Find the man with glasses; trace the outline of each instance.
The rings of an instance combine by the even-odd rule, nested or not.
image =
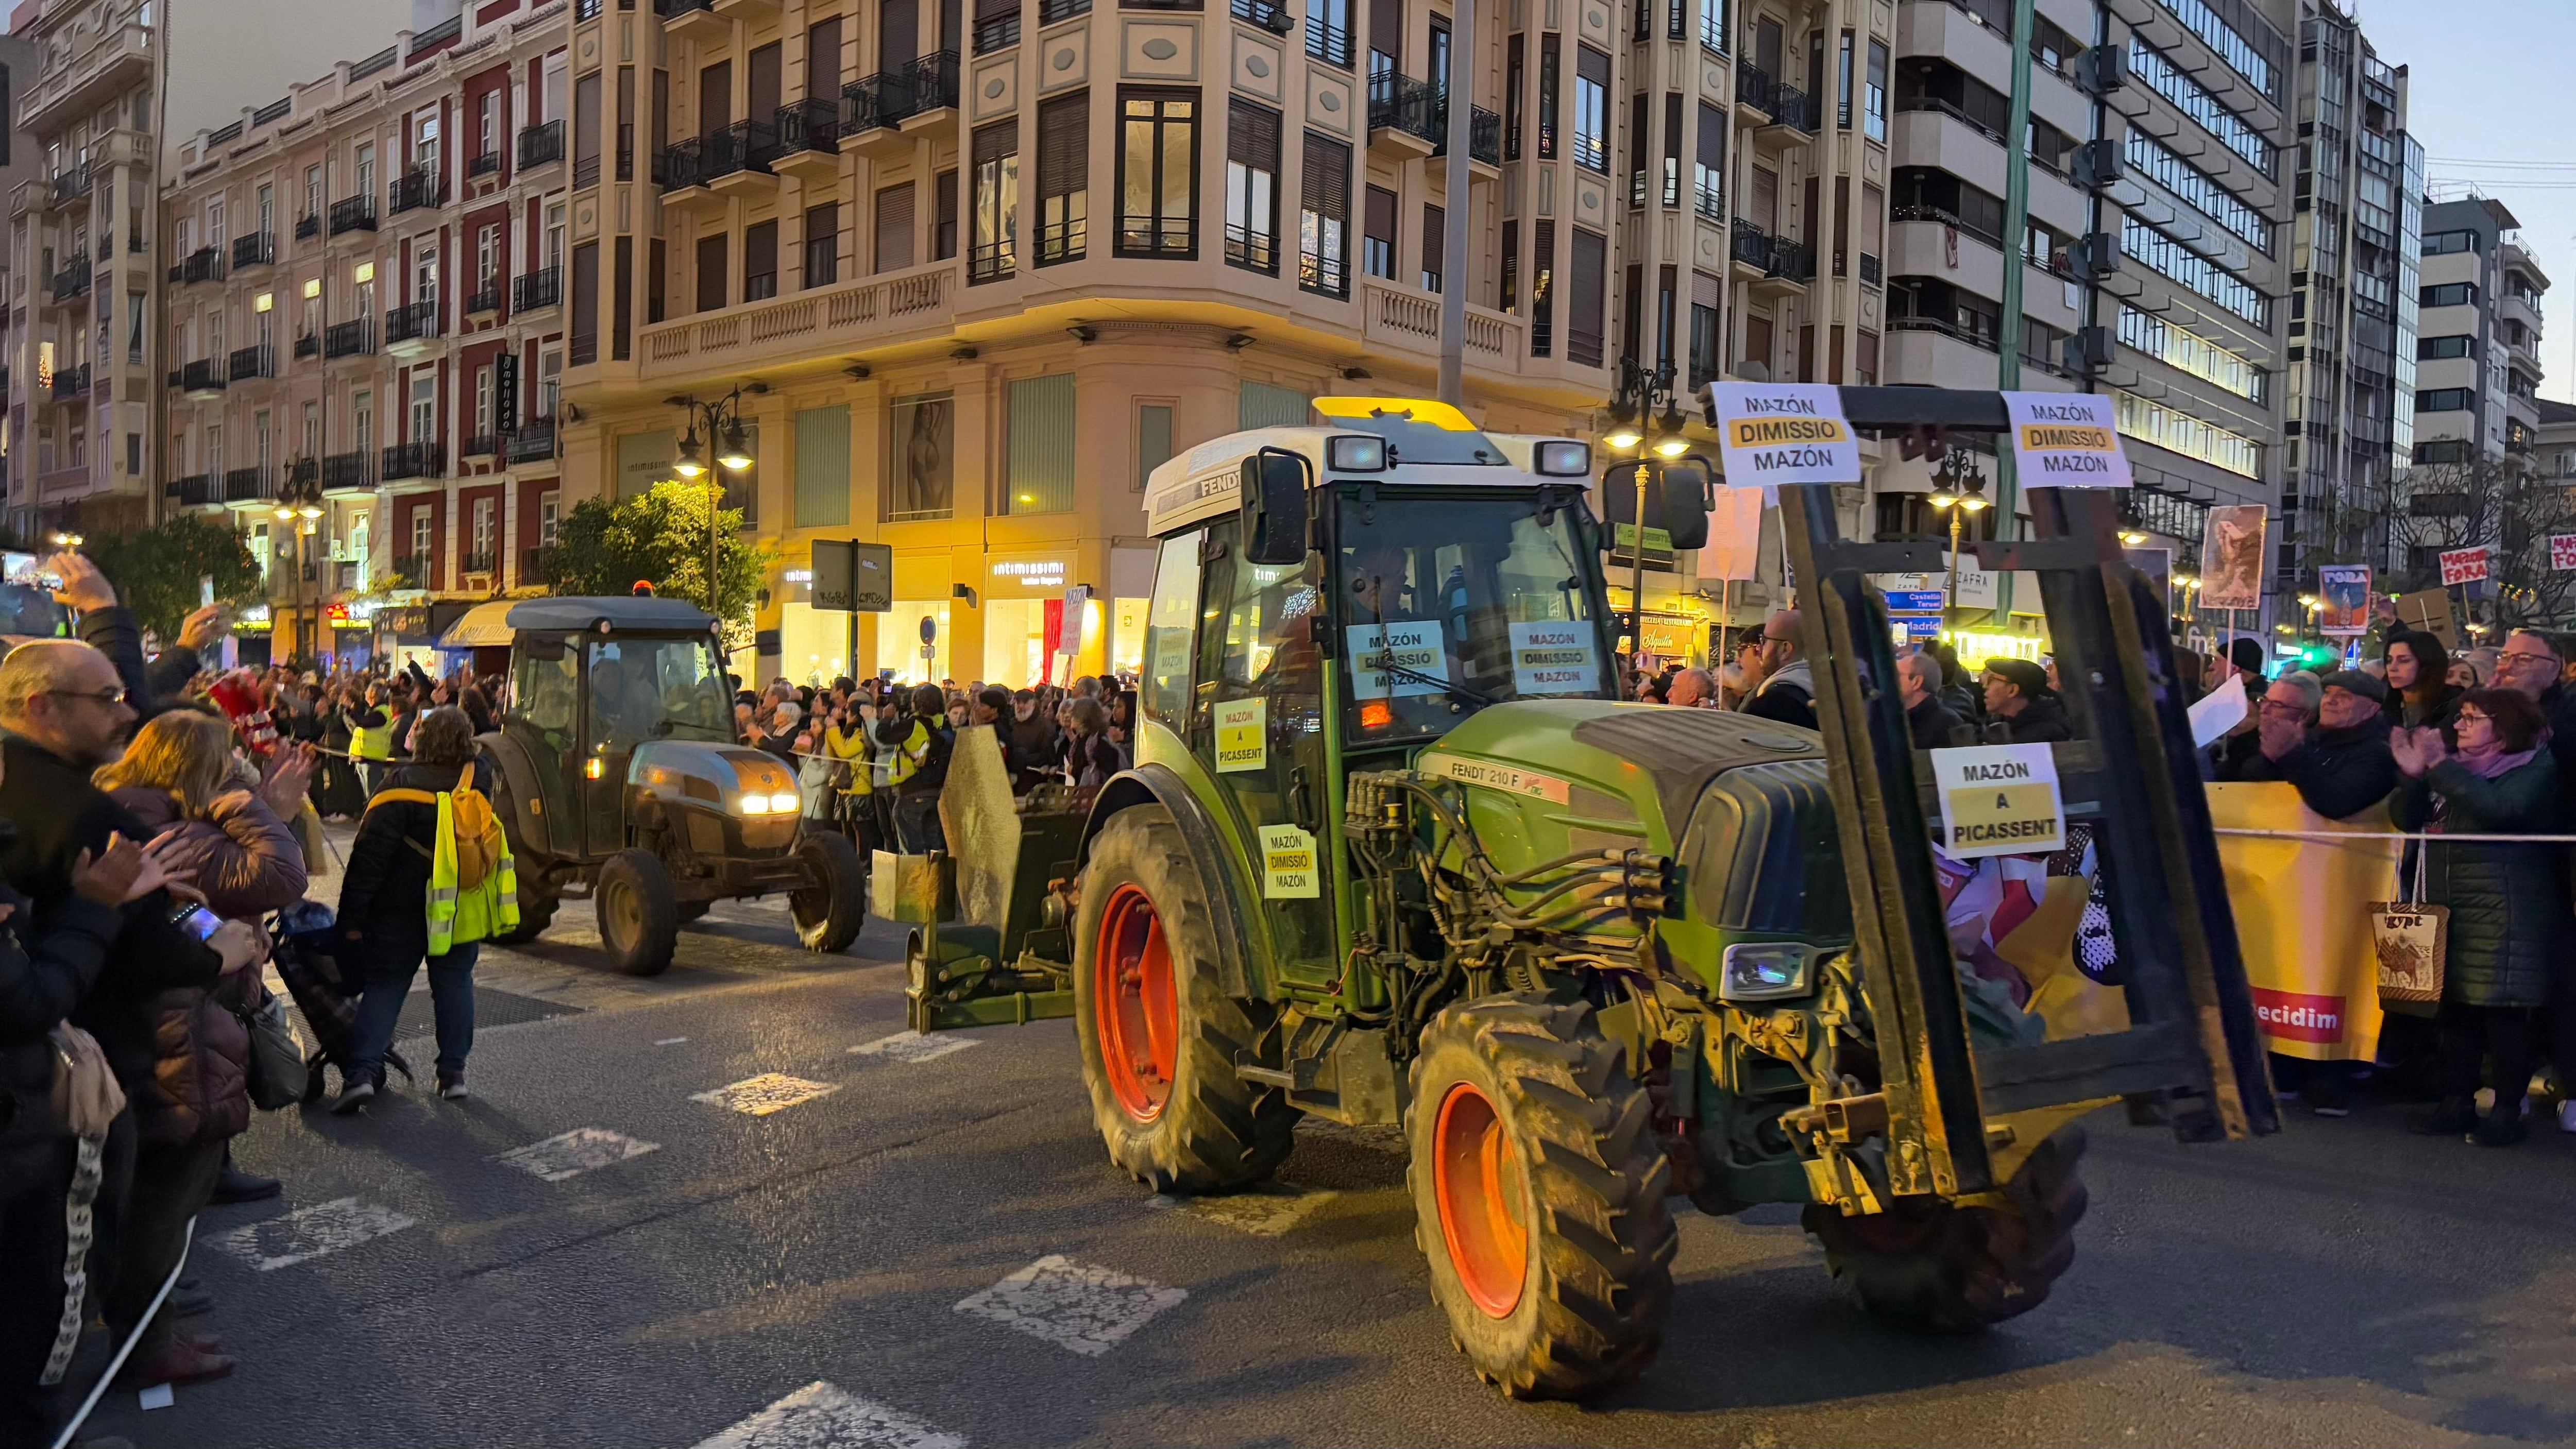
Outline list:
[[[2520,628],[2509,636],[2496,663],[2495,687],[2514,690],[2535,701],[2550,726],[2549,748],[2559,772],[2561,831],[2576,829],[2576,693],[2564,681],[2569,657],[2562,636],[2538,630]],[[2548,1017],[2549,1053],[2563,1093],[2576,1079],[2576,962],[2561,960]],[[2576,1133],[2576,1095],[2560,1103],[2561,1130]],[[2567,938],[2576,942],[2576,930]]]

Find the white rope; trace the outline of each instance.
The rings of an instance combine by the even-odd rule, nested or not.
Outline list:
[[[76,1413],[53,1442],[51,1449],[65,1449],[124,1365],[143,1334],[153,1321],[185,1269],[197,1220],[193,1214],[186,1224],[181,1254],[132,1333],[120,1347]]]
[[[2223,836],[2338,841],[2351,843],[2398,842],[2560,844],[2576,844],[2576,834],[2500,834],[2373,831],[2296,831],[2214,827],[2212,833]]]

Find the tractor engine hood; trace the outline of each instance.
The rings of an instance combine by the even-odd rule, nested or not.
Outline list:
[[[677,817],[722,817],[741,823],[744,844],[754,849],[782,847],[792,841],[801,809],[796,776],[788,764],[772,754],[739,746],[696,741],[654,740],[635,747],[626,775],[631,794],[657,803]]]
[[[1750,765],[1825,759],[1821,735],[1734,712],[1585,700],[1504,702],[1478,711],[1420,753],[1415,766],[1429,776],[1489,787],[1573,817],[1632,821],[1646,839],[1632,843],[1671,855],[1710,783],[1729,771]]]

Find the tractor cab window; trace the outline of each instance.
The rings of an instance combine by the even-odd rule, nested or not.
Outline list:
[[[562,647],[559,640],[544,641],[554,647],[539,647],[540,641],[526,638],[515,652],[515,665],[506,717],[533,727],[557,754],[573,746],[578,696],[578,658],[574,651]]]
[[[1141,699],[1147,716],[1177,730],[1186,729],[1191,696],[1191,647],[1197,619],[1202,532],[1195,531],[1163,541],[1147,620],[1147,672]]]
[[[1581,505],[1546,506],[1537,495],[1397,494],[1346,483],[1337,488],[1338,523],[1333,618],[1342,631],[1349,672],[1354,743],[1399,741],[1439,734],[1475,708],[1506,699],[1612,697],[1611,674],[1585,558],[1593,544]]]
[[[703,635],[663,639],[621,636],[590,645],[588,698],[590,703],[592,743],[622,752],[645,740],[666,738],[730,743],[730,699],[710,643]]]

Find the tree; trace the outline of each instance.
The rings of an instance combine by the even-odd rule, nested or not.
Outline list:
[[[2477,456],[2465,462],[2417,465],[2406,474],[2403,503],[2391,523],[2406,566],[2385,588],[2394,593],[2440,586],[2439,553],[2481,545],[2490,547],[2487,618],[2506,629],[2528,625],[2557,628],[2576,614],[2576,572],[2553,569],[2549,544],[2550,535],[2576,533],[2576,508],[2568,490],[2537,477],[2524,459]]]
[[[651,581],[659,594],[705,604],[710,512],[718,491],[704,483],[664,481],[642,496],[615,501],[597,498],[582,501],[561,521],[552,569],[555,593],[566,595],[624,595],[639,581]],[[715,518],[718,550],[718,607],[711,611],[725,623],[729,647],[749,643],[753,602],[774,556],[772,549],[742,540],[743,513],[738,509],[721,509]]]
[[[201,605],[202,580],[212,577],[215,601],[231,605],[253,604],[265,596],[262,576],[241,535],[223,523],[203,515],[182,514],[140,531],[90,538],[82,549],[114,586],[143,629],[166,641],[175,640],[187,615]]]

